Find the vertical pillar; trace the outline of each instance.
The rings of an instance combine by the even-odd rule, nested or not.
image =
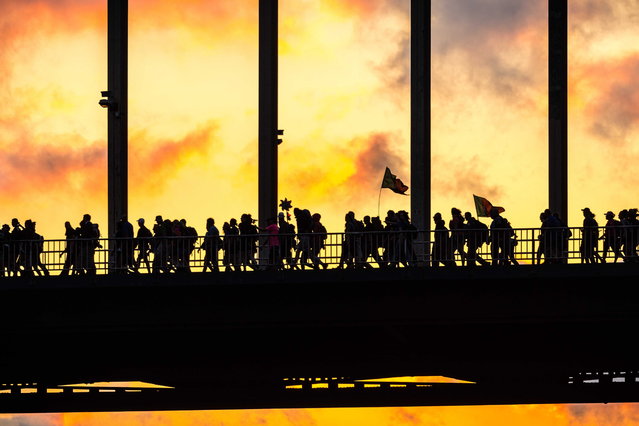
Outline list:
[[[122,216],[127,214],[128,206],[128,0],[108,0],[108,95],[109,101],[108,124],[108,234],[110,238],[114,238],[117,222]]]
[[[554,212],[558,212],[563,220],[567,223],[568,217],[568,163],[567,159],[568,117],[568,0],[548,0],[548,20],[549,42],[548,51],[549,63],[548,67],[549,71],[548,81],[549,87],[549,191],[549,208]]]
[[[411,0],[411,212],[412,220],[416,227],[427,232],[425,236],[428,242],[430,228],[431,198],[431,84],[431,0]]]
[[[258,203],[259,223],[260,227],[266,227],[268,218],[277,216],[278,196],[278,93],[278,0],[259,0],[259,128],[258,142],[259,146],[258,185]]]

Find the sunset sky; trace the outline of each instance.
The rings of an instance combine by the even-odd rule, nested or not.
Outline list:
[[[257,0],[130,0],[129,217],[185,218],[202,233],[207,216],[220,223],[245,212],[257,214]],[[380,182],[386,165],[409,185],[410,95],[410,14],[409,0],[280,0],[280,127],[286,131],[280,150],[280,198],[292,198],[294,206],[321,213],[329,231],[342,231],[345,211],[376,215]],[[440,211],[448,220],[451,206],[473,211],[472,194],[481,195],[506,209],[505,215],[515,227],[537,227],[539,212],[547,207],[547,0],[432,0],[432,80],[433,212]],[[0,0],[0,106],[0,148],[4,154],[0,174],[1,223],[9,223],[12,217],[36,220],[39,232],[48,238],[63,238],[65,220],[77,224],[84,213],[90,213],[106,234],[106,111],[97,106],[101,90],[106,90],[106,0]],[[639,135],[639,30],[639,0],[571,0],[569,59],[569,224],[581,224],[580,208],[589,206],[602,224],[605,211],[637,207],[639,145],[634,143]],[[633,424],[639,417],[634,405],[566,406],[280,411],[103,415],[122,424],[255,424],[354,424],[344,419],[359,418],[362,424]],[[107,424],[99,415],[49,415],[0,420],[0,424],[67,425]],[[409,198],[384,190],[380,209],[409,209]]]

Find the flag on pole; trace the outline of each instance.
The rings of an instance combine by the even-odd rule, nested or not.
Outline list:
[[[388,167],[386,167],[385,173],[382,181],[381,188],[389,188],[394,192],[399,194],[406,195],[405,193],[409,188],[399,179],[394,175],[393,175]]]
[[[506,210],[502,207],[494,206],[485,198],[473,195],[478,218],[479,217],[490,217],[490,211],[495,208],[500,214]]]

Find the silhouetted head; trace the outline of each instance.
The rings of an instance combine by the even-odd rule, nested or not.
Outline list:
[[[470,212],[466,212],[465,211],[464,216],[467,221],[471,221],[469,220],[472,219],[472,214]]]
[[[439,221],[442,220],[442,216],[441,213],[438,212],[434,214],[433,218],[435,221]]]
[[[490,210],[490,217],[494,219],[500,216],[499,210],[495,208]]]
[[[212,226],[216,223],[215,222],[213,218],[208,218],[206,222],[206,226],[207,230]]]
[[[316,222],[319,222],[321,218],[321,215],[319,213],[315,213],[312,215],[312,219]]]
[[[85,221],[86,222],[91,220],[91,218],[90,214],[84,214],[83,217],[83,221]]]
[[[612,211],[608,211],[605,216],[606,218],[606,219],[610,220],[614,218],[615,216],[615,215]]]
[[[233,226],[237,225],[237,220],[235,218],[231,218],[229,223],[232,227]]]
[[[583,215],[585,217],[593,217],[595,216],[587,206],[586,208],[582,209]]]
[[[370,216],[367,215],[363,217],[363,222],[368,225],[369,224],[371,223],[371,219]]]
[[[140,218],[136,221],[138,222],[139,226],[143,226],[145,224],[145,220],[144,218]]]
[[[6,233],[10,231],[10,226],[7,224],[3,224],[2,227],[2,231]]]
[[[628,217],[632,218],[636,218],[638,215],[638,209],[633,208],[628,210]]]
[[[11,224],[14,228],[15,227],[19,225],[19,220],[17,218],[13,218],[11,222]]]
[[[156,223],[161,224],[164,222],[163,217],[161,215],[157,215],[155,219]]]
[[[451,210],[452,217],[453,216],[461,215],[461,211],[457,208],[453,207]]]

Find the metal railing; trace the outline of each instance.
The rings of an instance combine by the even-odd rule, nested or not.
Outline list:
[[[550,263],[636,262],[639,239],[639,227],[620,226],[613,229],[599,228],[527,228],[491,230],[431,231],[427,239],[425,231],[409,231],[280,235],[274,237],[263,234],[246,236],[234,235],[216,237],[156,237],[141,239],[85,239],[22,241],[3,240],[0,246],[0,277],[20,275],[72,275],[114,273],[163,273],[205,271],[238,271],[294,269],[363,268],[496,265],[518,265]]]

